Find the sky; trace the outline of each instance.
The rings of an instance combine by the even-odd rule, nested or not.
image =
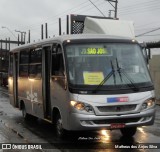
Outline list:
[[[66,22],[66,15],[73,14],[88,15],[99,16],[103,16],[98,9],[108,18],[109,11],[114,9],[110,3],[105,0],[91,0],[96,6],[96,7],[88,0],[0,0],[0,39],[5,39],[10,37],[11,40],[16,40],[19,33],[14,31],[17,30],[23,32],[31,31],[31,41],[39,41],[41,38],[41,25],[47,23],[48,25],[48,34],[51,38],[54,35],[58,35],[58,18],[62,18],[62,23],[64,26]],[[142,34],[146,32],[160,28],[160,16],[159,18],[160,10],[160,0],[118,0],[118,12],[117,17],[121,20],[128,20],[134,22],[135,32],[136,35]],[[154,41],[160,41],[160,29],[150,33],[137,37],[138,40],[147,42]],[[65,32],[65,29],[62,28],[62,32]],[[111,16],[114,16],[114,12],[112,12]],[[2,26],[7,28],[1,28]],[[26,39],[27,41],[27,34]]]

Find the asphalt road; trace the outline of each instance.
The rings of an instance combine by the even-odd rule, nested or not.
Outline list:
[[[46,149],[38,150],[27,150],[32,152],[40,151],[49,152],[47,151],[78,152],[85,152],[83,151],[92,152],[113,152],[118,151],[122,152],[127,151],[138,151],[142,152],[143,151],[148,152],[152,151],[156,152],[160,151],[160,106],[158,105],[156,106],[157,110],[156,113],[156,117],[154,125],[150,126],[143,127],[139,127],[136,135],[132,138],[123,138],[119,130],[108,131],[86,132],[72,132],[64,139],[57,139],[52,125],[42,120],[38,119],[32,119],[27,121],[23,120],[21,113],[18,109],[13,108],[9,103],[8,95],[6,90],[0,87],[0,143],[18,144],[19,146],[30,144],[39,144]],[[5,152],[15,151],[18,152],[23,150],[18,149],[16,150],[2,150]]]

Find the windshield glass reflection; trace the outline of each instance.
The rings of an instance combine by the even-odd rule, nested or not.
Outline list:
[[[146,64],[143,57],[140,47],[136,44],[113,43],[98,43],[94,44],[90,44],[68,45],[66,48],[67,61],[68,65],[69,73],[69,77],[70,83],[74,85],[95,86],[101,85],[102,81],[104,86],[110,86],[120,85],[125,87],[129,87],[130,84],[135,87],[133,84],[140,84],[143,86],[150,85],[151,81],[147,68]],[[112,73],[108,79],[104,82],[103,81],[110,73]]]

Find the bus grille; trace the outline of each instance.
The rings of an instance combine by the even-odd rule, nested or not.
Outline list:
[[[99,106],[97,107],[100,112],[125,112],[129,111],[130,112],[134,110],[135,110],[136,106],[135,104],[133,105],[122,105],[108,106]]]
[[[142,118],[123,118],[121,119],[114,119],[100,120],[94,120],[93,122],[96,124],[106,124],[119,123],[132,123],[137,122]]]

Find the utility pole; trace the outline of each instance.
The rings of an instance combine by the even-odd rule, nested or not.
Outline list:
[[[7,37],[6,40],[6,44],[5,42],[6,46],[5,48],[7,51]]]
[[[41,26],[41,38],[43,41],[43,23]]]
[[[26,32],[15,30],[15,32],[17,32],[21,33],[21,45],[24,41],[25,44],[25,38]],[[24,40],[23,37],[23,33],[24,35]]]
[[[45,30],[46,40],[48,37],[48,27],[46,22],[45,24]]]
[[[9,52],[10,50],[10,37],[9,39]]]
[[[61,18],[59,18],[59,34],[60,36],[62,32],[61,27]]]
[[[116,0],[115,3],[115,18],[117,18],[117,12],[118,0]]]
[[[66,33],[68,36],[69,32],[69,15],[67,15],[67,19],[66,22],[67,20],[66,25]]]
[[[1,40],[1,51],[2,49],[2,38]]]
[[[111,4],[114,9],[113,12],[114,10],[114,18],[117,19],[117,15],[118,5],[118,0],[104,0],[110,3],[110,6]],[[109,14],[110,16],[108,17],[111,17],[111,10],[109,10]],[[113,4],[114,2],[114,6]]]
[[[28,43],[30,43],[30,29],[28,32]]]
[[[18,35],[18,47],[19,45],[19,33]]]

